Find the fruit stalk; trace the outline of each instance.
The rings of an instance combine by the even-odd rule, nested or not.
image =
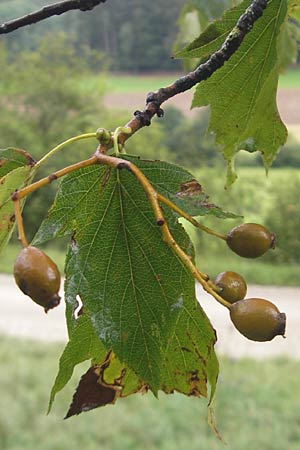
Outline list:
[[[21,215],[20,201],[21,200],[17,199],[15,200],[14,201],[14,207],[15,217],[17,225],[18,231],[18,238],[21,243],[23,247],[28,247],[28,242],[26,238],[24,228],[22,214]]]

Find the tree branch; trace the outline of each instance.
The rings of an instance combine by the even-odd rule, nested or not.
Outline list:
[[[128,138],[137,131],[145,126],[149,126],[153,117],[156,115],[161,118],[164,114],[161,105],[170,98],[191,89],[195,85],[209,78],[216,71],[223,66],[238,49],[243,41],[245,36],[252,28],[255,23],[262,15],[268,4],[268,0],[253,0],[251,4],[238,20],[236,25],[229,34],[220,49],[213,53],[207,61],[198,66],[195,70],[180,78],[170,85],[155,92],[148,93],[146,100],[146,108],[142,111],[136,111],[133,118],[125,125],[125,128],[131,127],[132,134],[122,133],[119,134],[119,142],[122,146]],[[55,15],[59,15],[71,10],[78,9],[83,11],[92,9],[101,3],[105,3],[107,0],[67,0],[46,6],[40,10],[18,19],[0,25],[0,34],[8,33],[27,25],[33,24]],[[114,145],[112,139],[109,144],[106,142],[100,145],[100,152],[104,153]]]
[[[129,137],[141,128],[151,124],[151,119],[156,115],[159,117],[163,116],[163,111],[160,106],[170,98],[180,93],[187,91],[200,82],[206,80],[216,71],[223,66],[238,49],[247,33],[251,30],[254,24],[262,15],[268,4],[268,0],[254,0],[244,13],[238,20],[236,25],[230,33],[219,50],[212,54],[208,60],[197,67],[195,70],[180,78],[170,85],[155,92],[148,93],[146,100],[146,108],[142,111],[136,111],[133,118],[125,125],[133,130],[131,134],[120,133],[119,140],[119,144],[124,144]]]
[[[65,0],[44,7],[34,12],[20,18],[9,21],[0,25],[0,34],[6,34],[15,31],[15,30],[26,26],[31,25],[51,17],[55,15],[60,15],[71,10],[75,10],[78,9],[82,11],[92,10],[93,8],[101,3],[105,3],[106,0]]]

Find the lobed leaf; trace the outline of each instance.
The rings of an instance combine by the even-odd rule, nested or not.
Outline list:
[[[125,170],[120,171],[100,166],[94,166],[74,172],[63,180],[53,208],[38,233],[35,242],[68,234],[73,235],[66,263],[65,297],[67,304],[67,316],[70,339],[74,339],[76,324],[74,312],[79,296],[83,304],[84,315],[88,314],[97,337],[108,354],[112,351],[119,366],[118,372],[134,373],[136,378],[130,377],[134,392],[147,385],[155,394],[160,390],[169,393],[175,390],[190,395],[207,395],[207,381],[214,392],[218,368],[214,350],[215,335],[210,323],[195,297],[195,283],[193,277],[169,246],[162,239],[160,229],[157,225],[148,199],[133,174]],[[156,188],[176,193],[178,189],[178,179],[187,180],[187,172],[177,167],[163,163],[142,160],[128,156],[126,157],[138,165]],[[183,228],[178,222],[178,216],[165,207],[164,212],[172,234],[178,243],[190,257],[194,258],[193,247]],[[78,414],[82,401],[82,390],[95,381],[95,376],[89,372],[83,380],[70,413]],[[97,366],[98,375],[103,380],[103,372]]]
[[[260,150],[266,168],[271,164],[280,146],[285,143],[287,136],[287,131],[280,117],[277,107],[276,98],[279,70],[278,46],[281,41],[282,26],[286,18],[287,12],[286,0],[271,0],[262,17],[258,20],[237,51],[223,67],[217,71],[206,81],[198,84],[193,101],[193,107],[211,105],[210,130],[216,134],[216,142],[220,145],[225,158],[228,163],[228,183],[234,182],[235,177],[232,160],[235,154],[242,148],[248,150],[250,141],[251,151]]]
[[[221,219],[232,218],[236,218],[241,216],[227,211],[216,205],[209,200],[209,196],[205,191],[203,187],[193,176],[190,172],[180,166],[162,161],[151,161],[127,157],[134,162],[149,180],[153,186],[158,192],[171,201],[186,213],[192,216],[201,216],[212,215]],[[161,177],[158,182],[155,175],[156,170],[161,173]]]

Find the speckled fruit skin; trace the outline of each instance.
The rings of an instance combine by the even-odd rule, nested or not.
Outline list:
[[[214,281],[214,285],[215,285],[222,290],[218,294],[230,303],[236,302],[245,298],[247,291],[247,285],[243,277],[237,273],[232,271],[226,271],[217,275]]]
[[[45,311],[46,312],[58,305],[60,301],[60,297],[58,294],[60,286],[60,274],[56,265],[47,255],[37,248],[32,246],[24,247],[17,257],[14,266],[14,275],[16,283],[23,293],[31,297],[34,302],[44,307]]]
[[[265,227],[259,224],[251,223],[246,223],[238,226],[234,228],[227,234],[226,241],[231,250],[237,254],[242,257],[251,258],[256,258],[261,256],[265,253],[271,248],[275,248],[276,237],[274,233],[272,233]]]
[[[286,324],[286,317],[284,313],[280,313],[278,309],[274,304],[267,300],[259,298],[250,298],[241,300],[231,305],[230,310],[230,316],[234,325],[240,333],[250,340],[262,342],[271,340],[278,335],[284,335]]]

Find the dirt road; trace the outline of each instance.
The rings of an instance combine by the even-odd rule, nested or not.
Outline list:
[[[249,286],[247,297],[260,297],[269,299],[278,305],[279,309],[287,314],[287,338],[276,337],[273,341],[266,343],[257,343],[249,341],[242,336],[235,330],[230,321],[227,310],[217,303],[198,286],[197,291],[198,299],[205,310],[217,332],[218,337],[217,350],[219,354],[225,354],[233,358],[248,357],[263,358],[277,356],[287,356],[300,359],[300,288]],[[12,276],[0,275],[0,296],[1,304],[0,327],[0,334],[49,341],[65,341],[67,337],[64,315],[64,309],[63,304],[46,315],[41,309],[20,292],[15,285]]]

